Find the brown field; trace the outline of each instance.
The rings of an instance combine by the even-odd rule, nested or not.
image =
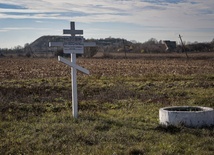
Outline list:
[[[134,77],[132,76],[165,75],[193,75],[214,74],[214,53],[201,53],[189,54],[190,58],[187,60],[184,54],[127,54],[127,59],[123,58],[123,54],[112,54],[113,58],[109,59],[97,58],[86,59],[82,58],[77,59],[77,63],[82,66],[86,68],[90,71],[91,76],[127,76]],[[23,79],[40,78],[57,77],[61,77],[70,76],[70,72],[69,67],[57,61],[57,58],[0,58],[0,80]]]

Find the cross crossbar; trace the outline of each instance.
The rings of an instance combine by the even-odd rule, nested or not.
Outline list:
[[[83,34],[83,30],[63,30],[63,34],[69,34],[73,35],[78,34]]]
[[[63,42],[49,42],[49,47],[58,47],[56,46],[60,47],[63,47]],[[84,42],[83,45],[84,43],[84,47],[96,47],[96,43],[94,42]]]
[[[60,56],[58,56],[58,61],[62,62],[73,68],[75,68],[80,71],[86,74],[89,74],[89,70],[86,69],[80,66],[75,64],[72,62],[71,62],[64,58]]]

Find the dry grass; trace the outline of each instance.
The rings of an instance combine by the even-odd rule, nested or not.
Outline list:
[[[91,74],[89,76],[78,73],[78,84],[79,118],[76,120],[71,117],[71,101],[70,68],[61,63],[57,62],[57,59],[25,58],[0,58],[0,154],[115,154],[199,154],[211,155],[214,151],[213,142],[214,131],[213,127],[198,129],[194,129],[182,127],[174,127],[164,128],[158,125],[158,109],[164,106],[177,105],[196,105],[214,107],[214,98],[213,94],[214,88],[214,64],[213,53],[207,53],[206,56],[202,56],[197,53],[188,60],[182,54],[175,57],[171,54],[167,55],[140,55],[143,57],[133,58],[123,59],[121,54],[113,59],[105,59],[101,58],[85,59],[81,58],[77,60],[78,64],[85,67],[90,70]]]
[[[136,55],[133,54],[129,56],[130,58],[126,59],[120,58],[118,55],[117,59],[104,59],[100,58],[84,59],[78,59],[77,62],[80,65],[87,68],[90,72],[90,76],[135,76],[160,75],[170,75],[168,74],[177,75],[201,75],[213,73],[214,63],[214,54],[210,53],[202,54],[197,53],[190,55],[191,58],[187,61],[183,54],[142,54],[139,56],[137,55],[138,59],[134,58]],[[0,80],[19,79],[45,78],[54,77],[70,77],[70,72],[69,67],[59,62],[55,58],[49,59],[42,58],[44,59],[34,58],[36,59],[28,58],[30,59],[22,58],[15,58],[11,59],[7,58],[1,58],[0,65]]]

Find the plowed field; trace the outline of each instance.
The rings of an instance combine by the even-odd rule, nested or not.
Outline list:
[[[77,59],[77,63],[82,66],[86,68],[90,71],[90,75],[101,76],[131,76],[154,75],[158,74],[163,75],[171,74],[176,75],[189,75],[196,74],[194,75],[210,74],[214,74],[214,54],[209,52],[206,56],[197,54],[190,56],[193,57],[188,60],[184,57],[172,57],[172,54],[170,58],[168,55],[147,55],[136,58],[129,58],[125,59],[121,58],[111,59],[102,59],[98,58],[86,59],[81,58]],[[59,77],[70,76],[70,71],[69,67],[57,61],[57,58],[46,59],[42,58],[0,58],[0,80],[19,79],[43,78],[54,77]]]

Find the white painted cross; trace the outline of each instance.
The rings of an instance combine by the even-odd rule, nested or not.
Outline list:
[[[83,36],[74,36],[77,34],[83,35],[83,30],[75,30],[75,24],[76,23],[72,22],[70,24],[70,30],[63,30],[63,34],[69,34],[72,36],[68,37],[64,37],[64,42],[51,42],[50,41],[49,46],[59,46],[63,47],[63,52],[66,53],[70,53],[71,55],[71,62],[64,58],[60,56],[58,56],[58,61],[62,62],[71,67],[71,72],[72,90],[72,109],[73,117],[76,118],[78,117],[78,110],[77,91],[77,81],[76,74],[77,70],[78,70],[86,74],[89,74],[89,71],[86,69],[76,64],[76,54],[83,54],[84,50],[84,47],[91,47],[96,46],[96,43],[91,43],[88,42],[84,43],[83,38]]]

